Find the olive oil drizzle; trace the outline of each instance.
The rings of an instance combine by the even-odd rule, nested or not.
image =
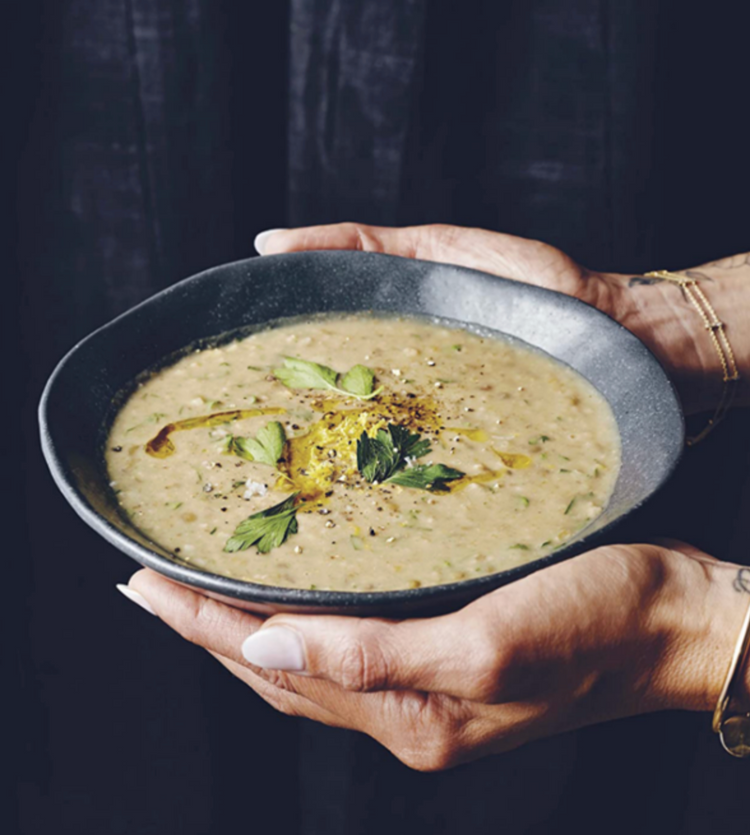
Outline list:
[[[361,481],[355,462],[356,439],[363,430],[372,436],[377,430],[392,422],[436,439],[443,433],[458,433],[477,443],[488,441],[488,434],[482,430],[441,425],[437,404],[432,396],[404,397],[396,395],[384,395],[364,407],[342,408],[342,401],[321,398],[312,406],[324,415],[311,424],[306,432],[288,439],[286,455],[279,465],[280,475],[276,488],[285,491],[297,491],[307,504],[307,510],[312,511],[314,502],[318,506],[323,505],[336,487],[352,487],[371,490],[392,489],[392,485],[368,485]],[[500,452],[492,449],[504,465],[503,469],[494,470],[489,468],[475,475],[466,475],[450,483],[447,490],[438,493],[457,492],[472,484],[481,484],[496,481],[504,475],[505,469],[524,469],[532,464],[532,458],[522,454]]]
[[[528,467],[533,463],[532,458],[524,454],[503,452],[491,447],[491,451],[502,461],[505,466],[511,469],[524,469]]]
[[[269,407],[267,408],[242,409],[220,412],[195,417],[167,424],[145,445],[145,452],[154,458],[165,458],[171,456],[176,450],[170,435],[175,432],[201,428],[210,428],[242,419],[265,415],[275,415],[285,413],[285,409],[278,407]]]
[[[459,433],[476,443],[486,441],[488,437],[484,431],[467,428],[441,426],[437,410],[437,405],[432,397],[404,398],[394,395],[386,395],[364,407],[341,408],[342,402],[330,399],[320,399],[312,405],[324,415],[311,424],[307,432],[288,439],[286,452],[278,466],[280,475],[275,488],[285,492],[297,491],[306,505],[305,510],[311,511],[314,504],[321,506],[332,493],[335,484],[362,487],[355,463],[356,438],[363,427],[371,434],[391,421],[437,438],[442,431]],[[170,436],[175,432],[201,428],[209,428],[247,418],[286,413],[284,408],[269,407],[226,411],[199,416],[167,424],[144,446],[147,455],[162,459],[170,456],[177,450]],[[488,469],[475,475],[466,475],[452,482],[444,492],[457,492],[472,484],[482,484],[495,481],[503,476],[504,470]],[[499,457],[505,468],[522,469],[532,465],[532,459],[527,455],[499,451],[491,447],[492,452]],[[340,426],[342,433],[333,447],[323,440],[323,435],[336,434]],[[357,421],[357,433],[347,433],[344,428],[353,421]],[[377,489],[381,485],[369,486],[366,489]]]

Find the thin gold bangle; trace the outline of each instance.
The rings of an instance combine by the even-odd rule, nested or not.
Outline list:
[[[700,433],[687,438],[686,444],[691,446],[704,439],[724,417],[733,403],[740,378],[734,354],[726,334],[726,326],[718,317],[712,306],[695,279],[665,270],[658,270],[645,273],[645,277],[657,278],[679,284],[685,295],[697,310],[701,318],[719,357],[723,373],[722,377],[723,383],[722,393],[713,415]]]
[[[750,713],[741,713],[727,716],[727,712],[732,696],[732,691],[739,678],[750,649],[750,605],[748,608],[728,670],[725,681],[714,712],[712,722],[712,730],[719,735],[722,746],[730,754],[739,758],[750,757]]]

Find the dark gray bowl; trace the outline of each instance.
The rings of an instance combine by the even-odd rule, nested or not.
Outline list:
[[[650,351],[626,329],[592,307],[565,295],[459,267],[358,252],[311,252],[249,259],[209,270],[170,287],[102,327],[74,347],[58,365],[47,384],[40,405],[42,449],[56,483],[79,516],[119,550],[173,580],[240,607],[264,613],[283,611],[324,612],[402,616],[449,610],[502,585],[591,548],[608,529],[636,509],[666,482],[679,460],[684,440],[683,416],[673,386]],[[545,558],[497,574],[446,585],[399,591],[361,593],[287,589],[244,582],[196,570],[182,563],[130,525],[119,512],[102,465],[103,426],[111,418],[113,397],[143,371],[191,343],[243,327],[258,325],[281,317],[366,310],[434,316],[492,329],[520,339],[568,364],[591,382],[609,401],[617,420],[622,446],[622,467],[611,501],[603,513],[572,542]]]

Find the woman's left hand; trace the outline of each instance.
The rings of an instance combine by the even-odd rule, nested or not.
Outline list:
[[[357,617],[280,615],[264,620],[179,586],[148,570],[137,572],[128,587],[142,595],[161,619],[187,639],[203,647],[277,710],[369,734],[413,769],[435,770],[519,746],[536,738],[619,717],[666,708],[708,710],[714,707],[747,604],[744,569],[715,560],[688,545],[639,545],[603,547],[541,571],[482,597],[459,611],[439,617],[401,621]]]

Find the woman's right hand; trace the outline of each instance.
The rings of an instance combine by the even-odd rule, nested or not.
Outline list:
[[[281,712],[367,733],[414,769],[435,770],[514,748],[532,740],[616,718],[662,709],[710,711],[715,707],[750,597],[750,569],[718,561],[686,544],[606,546],[552,566],[499,589],[446,616],[399,621],[348,616],[278,614],[266,620],[205,597],[146,569],[130,578],[128,593],[178,633],[212,653],[228,670]],[[750,667],[744,667],[736,688],[737,710],[750,709]]]
[[[626,274],[595,272],[578,264],[560,250],[541,242],[484,230],[442,225],[397,228],[377,227],[354,223],[281,230],[270,230],[256,237],[256,247],[262,255],[307,250],[346,249],[378,252],[469,267],[519,281],[543,286],[578,298],[611,316],[638,336],[658,357],[678,388],[686,413],[714,409],[722,392],[722,370],[719,357],[698,314],[678,285],[660,279]],[[750,271],[750,252],[688,270],[689,275],[699,280],[716,313],[725,324],[743,380],[736,404],[750,406]]]

